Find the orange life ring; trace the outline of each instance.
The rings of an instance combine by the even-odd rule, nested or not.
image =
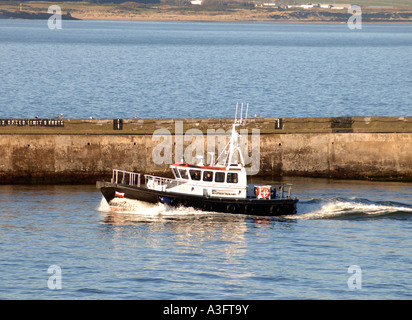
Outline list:
[[[264,187],[260,188],[260,196],[265,199],[267,199],[269,196],[269,191],[267,187]]]

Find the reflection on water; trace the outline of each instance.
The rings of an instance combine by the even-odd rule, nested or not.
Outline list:
[[[247,252],[247,241],[245,237],[247,230],[247,223],[244,216],[235,215],[231,216],[206,212],[198,212],[190,208],[179,208],[175,209],[167,208],[162,205],[150,205],[127,199],[129,211],[132,204],[135,208],[135,212],[110,211],[101,212],[103,225],[108,227],[105,231],[109,236],[116,252],[141,252],[142,248],[146,248],[142,264],[146,268],[154,262],[158,268],[165,268],[179,274],[190,272],[195,277],[209,277],[213,279],[233,274],[237,278],[251,275],[243,274],[242,270],[231,271],[230,268],[224,271],[222,265],[215,270],[213,266],[217,263],[227,265],[236,265],[238,259],[243,259]]]
[[[245,216],[237,215],[228,215],[211,212],[206,212],[184,207],[172,208],[165,204],[151,204],[129,199],[114,199],[115,203],[111,202],[110,208],[103,197],[98,210],[101,211],[103,223],[114,226],[138,226],[145,225],[152,229],[167,227],[169,231],[176,235],[183,236],[189,238],[194,236],[199,237],[206,238],[210,236],[216,237],[217,233],[222,240],[238,241],[241,236],[246,230]]]
[[[350,182],[288,178],[295,186],[295,195],[300,199],[297,216],[266,218],[197,211],[190,208],[169,208],[164,205],[150,205],[125,201],[123,211],[111,209],[94,186],[0,186],[0,231],[2,251],[0,266],[0,298],[32,298],[145,299],[248,299],[317,298],[321,299],[396,298],[410,298],[411,232],[412,209],[410,184],[401,184]],[[354,293],[347,289],[347,267],[352,264],[359,265],[365,273],[364,290]],[[47,289],[48,267],[53,264],[61,266],[63,274],[63,289],[57,292]]]
[[[248,238],[256,232],[252,229],[258,230],[262,228],[274,228],[276,220],[282,224],[276,227],[286,229],[290,228],[291,221],[283,218],[274,218],[207,212],[184,207],[172,208],[164,204],[148,204],[140,201],[127,199],[116,199],[116,210],[111,209],[103,197],[99,207],[102,218],[102,224],[111,227],[105,231],[110,234],[111,239],[117,247],[133,246],[142,241],[154,250],[165,245],[164,240],[166,238],[171,251],[185,256],[198,257],[201,264],[204,258],[200,259],[201,255],[207,255],[208,264],[211,260],[222,259],[233,262],[233,259],[246,259],[248,244]]]

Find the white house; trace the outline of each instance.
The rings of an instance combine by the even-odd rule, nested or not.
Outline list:
[[[301,7],[305,9],[309,9],[313,8],[313,4],[307,4],[305,5],[301,5]]]

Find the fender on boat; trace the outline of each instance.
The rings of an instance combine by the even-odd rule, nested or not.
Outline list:
[[[160,202],[166,204],[172,205],[174,203],[174,199],[172,199],[168,197],[162,196],[163,197],[159,197]]]

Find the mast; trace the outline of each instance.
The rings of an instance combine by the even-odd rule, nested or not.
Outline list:
[[[216,165],[222,157],[224,152],[227,156],[223,163],[227,167],[234,164],[234,158],[237,152],[238,152],[240,160],[242,167],[246,166],[244,160],[239,143],[239,139],[240,135],[237,131],[237,127],[246,124],[247,119],[248,107],[247,103],[246,108],[245,118],[243,118],[243,103],[241,104],[240,119],[237,118],[238,104],[237,102],[236,107],[235,119],[232,125],[231,135],[229,142],[223,151],[216,160]]]

